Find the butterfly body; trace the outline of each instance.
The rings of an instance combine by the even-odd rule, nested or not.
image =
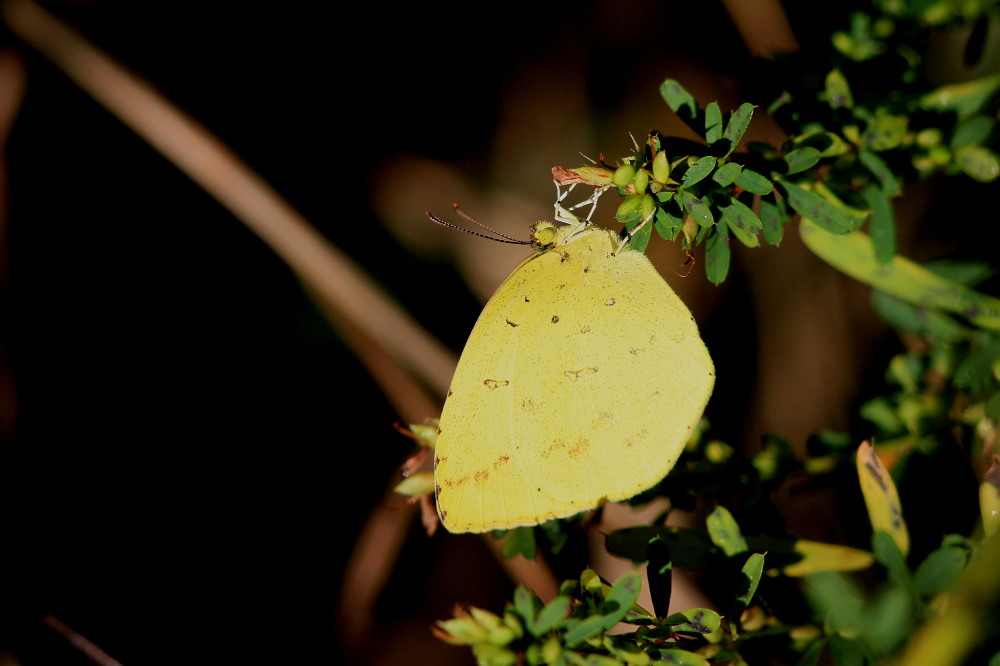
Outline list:
[[[656,484],[672,468],[702,413],[714,383],[714,368],[691,314],[643,254],[623,246],[614,232],[591,225],[555,227],[544,222],[535,226],[536,252],[518,265],[486,305],[463,351],[441,416],[435,461],[436,500],[441,521],[452,532],[480,532],[533,524],[595,508],[603,502],[627,499]]]

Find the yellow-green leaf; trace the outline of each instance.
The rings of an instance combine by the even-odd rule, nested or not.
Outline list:
[[[858,447],[856,459],[859,478],[873,532],[881,530],[887,532],[893,539],[904,556],[909,552],[909,536],[895,484],[870,443],[864,442]]]

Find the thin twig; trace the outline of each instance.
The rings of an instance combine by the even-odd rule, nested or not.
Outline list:
[[[71,628],[54,616],[47,614],[42,619],[44,624],[48,625],[97,664],[101,666],[123,666],[121,662],[113,658],[91,641]]]

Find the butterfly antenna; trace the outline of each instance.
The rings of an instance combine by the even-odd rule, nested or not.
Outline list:
[[[532,241],[516,239],[483,224],[470,217],[460,210],[457,204],[453,204],[453,207],[462,218],[474,223],[501,237],[490,236],[447,222],[427,211],[426,214],[430,220],[442,226],[501,243],[524,245],[530,245]]]

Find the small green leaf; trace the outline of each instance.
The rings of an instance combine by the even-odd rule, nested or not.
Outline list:
[[[724,133],[723,138],[729,142],[729,146],[724,156],[731,154],[738,147],[743,136],[751,121],[754,109],[754,105],[749,103],[743,103],[739,108],[730,114]]]
[[[507,531],[501,549],[502,555],[507,559],[520,555],[529,560],[534,560],[537,552],[537,548],[533,526],[522,526]]]
[[[740,612],[747,607],[756,591],[763,573],[764,561],[764,555],[757,553],[752,553],[741,570],[742,575],[738,594],[734,601],[735,607],[732,616],[738,617]]]
[[[705,106],[705,137],[707,145],[711,145],[716,142],[723,136],[722,115],[719,105],[714,101]]]
[[[914,615],[913,600],[906,588],[898,585],[889,585],[881,589],[863,613],[864,642],[881,654],[892,654],[909,634],[916,622]]]
[[[995,420],[1000,420],[1000,391],[992,395],[986,402],[984,408],[984,414],[987,418]]]
[[[880,109],[869,122],[861,136],[861,144],[863,148],[879,152],[893,149],[899,146],[907,135],[908,117],[904,115],[895,115],[884,112]]]
[[[729,511],[721,506],[716,506],[711,510],[706,519],[706,524],[710,537],[715,545],[719,547],[728,557],[747,551],[748,545],[740,530],[739,526]]]
[[[828,73],[825,82],[825,99],[831,108],[849,108],[853,106],[853,100],[848,82],[840,70],[835,68]]]
[[[956,127],[948,145],[953,149],[957,149],[969,145],[981,144],[987,140],[992,132],[996,124],[996,120],[984,115],[977,115],[963,121]]]
[[[692,217],[701,227],[710,227],[716,223],[709,208],[699,199],[686,190],[680,189],[678,192],[681,204],[686,213]]]
[[[872,304],[876,314],[898,332],[921,337],[928,337],[948,342],[959,342],[968,336],[967,329],[946,313],[931,309],[922,308],[881,291],[875,289],[872,294]]]
[[[538,637],[552,630],[558,624],[570,616],[570,612],[572,603],[571,597],[561,595],[554,598],[539,611],[534,622],[527,625],[530,633],[535,636]]]
[[[519,585],[515,590],[513,597],[513,603],[515,611],[519,614],[524,621],[525,625],[531,628],[537,620],[538,602],[537,596],[530,590],[522,585]]]
[[[887,570],[889,580],[906,587],[910,587],[912,582],[905,556],[893,534],[881,528],[875,531],[872,538],[872,549],[876,559]]]
[[[815,193],[792,183],[783,180],[779,183],[786,193],[789,205],[804,218],[807,218],[822,228],[834,234],[845,234],[854,229],[855,221],[849,214]]]
[[[716,158],[711,156],[705,156],[700,158],[688,167],[682,178],[680,186],[683,188],[688,188],[700,181],[710,174],[716,166]]]
[[[667,240],[673,240],[681,230],[682,218],[663,207],[658,209],[654,219],[654,226],[658,234],[663,238]]]
[[[572,624],[567,630],[563,637],[564,643],[568,646],[573,646],[601,633],[605,630],[605,618],[601,615],[592,615]]]
[[[818,163],[821,158],[821,154],[819,150],[811,146],[804,146],[793,150],[784,155],[784,160],[787,165],[787,174],[791,175],[797,173],[810,169]]]
[[[961,170],[967,175],[980,182],[990,182],[1000,177],[1000,157],[988,148],[978,145],[969,145],[956,150],[954,154],[954,160]]]
[[[712,175],[712,180],[724,187],[730,185],[739,176],[742,169],[741,165],[733,162],[727,162],[718,168]]]
[[[735,185],[752,194],[764,195],[771,194],[773,187],[771,181],[764,176],[748,168],[743,168],[734,181]]]
[[[892,171],[880,156],[876,153],[866,150],[860,150],[858,156],[860,161],[877,179],[881,187],[881,192],[887,199],[891,199],[899,195],[901,191],[899,184]]]
[[[965,82],[941,87],[922,97],[919,101],[920,108],[942,112],[955,111],[961,120],[980,112],[1000,88],[1000,73]]]
[[[926,596],[931,596],[946,589],[953,583],[964,568],[968,560],[968,553],[962,549],[951,547],[943,547],[930,553],[917,568],[914,574],[914,584],[919,594]]]
[[[751,248],[760,246],[759,239],[757,235],[762,228],[762,223],[749,207],[736,199],[730,199],[726,204],[718,206],[722,213],[722,217],[735,237],[744,245]]]
[[[661,96],[671,109],[691,128],[700,133],[701,128],[697,127],[697,120],[700,110],[693,96],[677,81],[673,79],[667,79],[660,85],[660,92]]]
[[[788,216],[780,206],[766,199],[762,199],[760,203],[760,216],[763,234],[765,240],[772,245],[777,245],[781,242],[783,235],[783,229],[785,224],[788,220]]]
[[[638,599],[642,588],[641,578],[637,572],[628,572],[616,582],[606,596],[601,610],[604,620],[603,630],[609,629],[622,620]]]
[[[823,572],[806,576],[806,594],[831,631],[858,634],[862,628],[861,610],[863,606],[863,595],[856,583],[846,576],[837,572]]]
[[[692,633],[704,635],[710,634],[718,630],[721,625],[721,616],[713,610],[702,608],[695,608],[672,614],[664,620],[664,624],[669,627],[675,632]]]
[[[717,284],[724,282],[729,270],[730,260],[730,252],[727,229],[727,225],[716,225],[712,233],[708,236],[705,247],[706,267],[706,274],[710,282]]]
[[[896,252],[896,239],[893,210],[890,202],[879,187],[873,184],[868,184],[862,191],[862,196],[866,201],[871,212],[869,222],[869,231],[876,260],[881,264],[886,264],[892,259]]]
[[[671,666],[710,666],[709,660],[705,657],[699,654],[684,650],[671,648],[658,651],[658,664],[665,664]]]

